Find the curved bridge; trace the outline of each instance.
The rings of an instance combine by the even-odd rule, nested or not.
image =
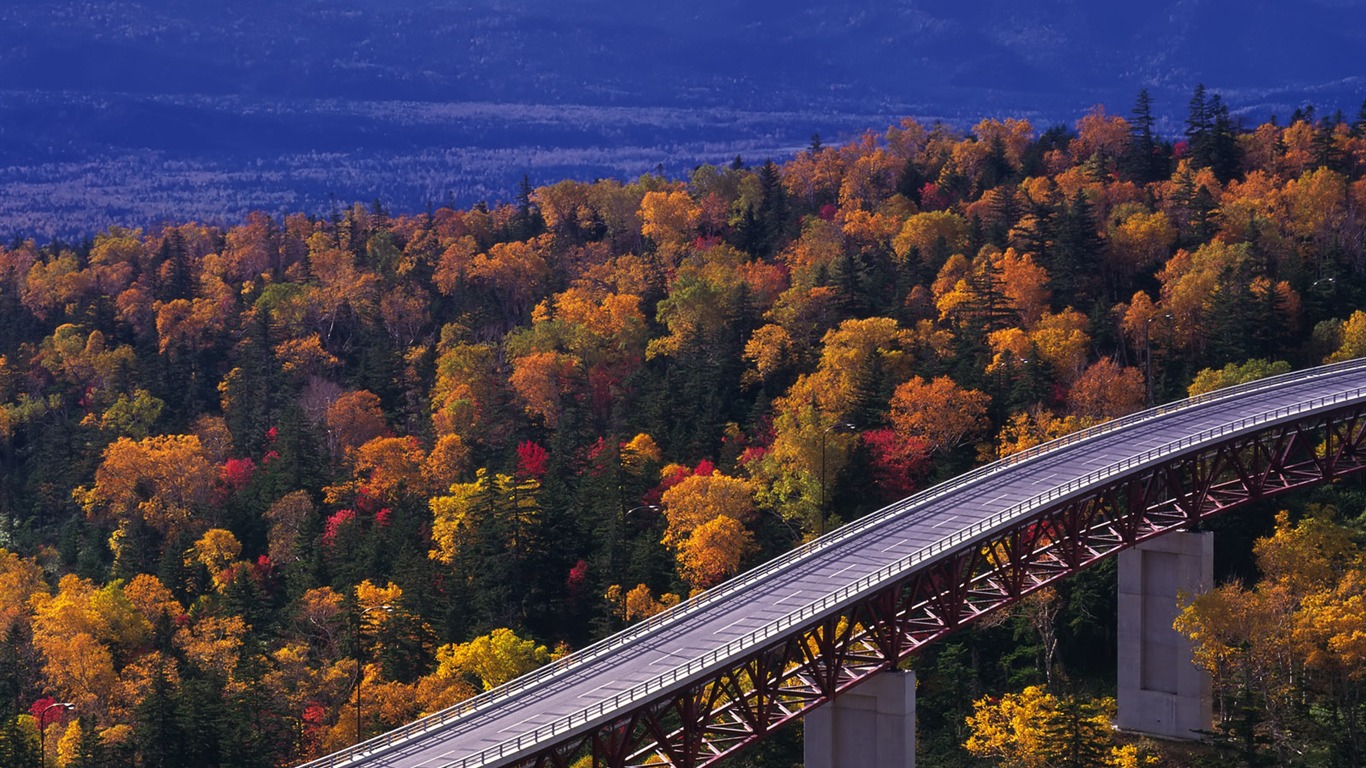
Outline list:
[[[1366,469],[1366,359],[1266,379],[1125,417],[985,466],[881,510],[620,633],[495,690],[310,764],[306,768],[341,766],[452,768],[670,765],[685,768],[708,765],[977,617],[1118,551],[1246,502]]]

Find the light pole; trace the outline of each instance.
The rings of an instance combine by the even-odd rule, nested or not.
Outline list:
[[[1336,280],[1334,277],[1326,277],[1317,279],[1310,284],[1307,292],[1317,293],[1322,301],[1328,302],[1335,296]]]
[[[356,658],[357,662],[356,703],[357,718],[356,731],[356,744],[361,743],[363,734],[362,723],[362,687],[364,672],[362,657],[362,633],[364,616],[372,611],[381,610],[387,613],[392,613],[394,607],[389,604],[381,604],[363,609],[357,613],[356,638]]]
[[[820,449],[820,503],[818,511],[818,536],[823,536],[825,532],[826,502],[826,452],[826,439],[829,432],[837,430],[847,433],[853,432],[857,429],[855,425],[849,422],[839,422],[824,429],[821,434]]]
[[[1158,315],[1155,315],[1147,319],[1144,326],[1144,370],[1146,389],[1146,404],[1152,407],[1154,396],[1151,369],[1150,324],[1156,320],[1163,318],[1172,319],[1173,315],[1169,312]]]
[[[661,512],[663,507],[653,504],[644,504],[625,510],[621,512],[612,535],[608,552],[609,558],[609,570],[613,579],[618,578],[620,569],[624,571],[626,567],[617,565],[616,551],[624,543],[623,539],[627,537],[626,528],[627,518],[636,513],[642,511]]]
[[[38,722],[40,737],[40,768],[46,768],[45,755],[45,736],[46,716],[49,711],[55,708],[61,708],[67,711],[74,710],[75,706],[73,703],[65,702],[53,702],[45,707],[40,713],[38,717]]]

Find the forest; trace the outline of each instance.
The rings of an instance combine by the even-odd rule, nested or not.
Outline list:
[[[967,131],[909,120],[836,147],[812,143],[788,163],[702,165],[686,177],[524,184],[513,202],[397,215],[377,200],[322,217],[253,215],[227,229],[183,221],[146,229],[110,228],[81,243],[13,241],[0,250],[0,766],[262,768],[298,764],[489,689],[847,522],[974,466],[1159,402],[1366,352],[1366,104],[1355,119],[1300,109],[1284,124],[1240,125],[1219,96],[1197,87],[1180,137],[1159,136],[1146,91],[1124,117],[1096,107],[1073,125],[1041,130],[1020,119],[984,119]],[[1115,660],[1113,567],[1101,566],[917,657],[922,766],[1360,766],[1366,759],[1366,490],[1345,482],[1219,523],[1222,586],[1191,603],[1177,622],[1214,678],[1220,724],[1202,747],[1116,737],[1109,726]],[[730,761],[733,766],[799,765],[799,734],[793,729]]]

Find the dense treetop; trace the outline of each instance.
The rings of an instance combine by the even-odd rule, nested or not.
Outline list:
[[[786,164],[700,166],[689,178],[526,185],[514,204],[402,215],[359,204],[328,218],[252,216],[229,230],[183,222],[145,230],[112,229],[79,246],[17,242],[0,249],[0,506],[0,678],[6,687],[0,763],[32,759],[34,718],[51,701],[75,703],[73,714],[47,713],[48,757],[71,764],[284,766],[491,687],[810,537],[978,463],[1178,395],[1366,352],[1366,125],[1299,113],[1291,124],[1238,129],[1220,99],[1199,89],[1190,106],[1186,137],[1172,145],[1155,134],[1145,97],[1128,120],[1097,108],[1071,128],[1036,129],[1022,120],[982,120],[967,134],[910,120],[843,146],[813,146]]]

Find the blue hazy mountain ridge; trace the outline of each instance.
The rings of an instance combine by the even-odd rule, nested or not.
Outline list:
[[[1149,3],[1090,3],[1065,0],[950,2],[710,2],[649,4],[611,0],[557,3],[443,2],[437,0],[192,3],[181,0],[112,3],[11,0],[0,13],[0,65],[6,89],[347,99],[512,100],[557,103],[660,105],[681,104],[780,109],[816,101],[848,108],[873,99],[891,104],[920,102],[923,93],[948,94],[959,89],[1048,94],[1073,100],[1113,93],[1128,99],[1143,85],[1188,91],[1197,79],[1226,90],[1320,89],[1361,76],[1366,2],[1189,0]]]
[[[815,130],[834,140],[908,114],[966,125],[983,116],[1021,115],[1043,125],[1071,121],[1094,102],[1125,113],[1139,88],[1147,87],[1174,132],[1193,84],[1203,81],[1254,120],[1308,103],[1355,112],[1366,86],[1366,0],[1098,2],[986,0],[978,2],[741,2],[645,3],[623,0],[517,3],[493,0],[385,0],[64,2],[60,0],[11,0],[0,7],[0,183],[23,182],[39,192],[20,199],[0,193],[0,235],[17,222],[2,212],[17,205],[37,211],[61,197],[68,215],[80,207],[73,167],[103,164],[134,187],[175,183],[177,167],[196,184],[216,184],[233,192],[208,209],[189,207],[185,214],[235,216],[265,184],[261,207],[315,206],[329,197],[366,200],[387,189],[398,207],[417,207],[425,200],[504,196],[525,171],[544,183],[552,173],[583,177],[629,175],[661,166],[673,172],[743,154],[753,160],[796,151]],[[183,185],[156,194],[166,207],[190,193]],[[398,174],[427,167],[422,183],[372,174]],[[138,177],[171,167],[164,179],[141,181]],[[147,217],[152,212],[134,205],[128,215]]]

